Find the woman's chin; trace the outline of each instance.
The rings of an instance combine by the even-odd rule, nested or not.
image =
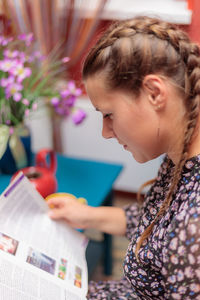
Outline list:
[[[156,158],[157,157],[149,157],[142,155],[138,155],[134,153],[133,153],[130,151],[133,157],[138,163],[142,164],[152,160]]]

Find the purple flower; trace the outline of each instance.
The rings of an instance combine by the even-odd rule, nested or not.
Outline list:
[[[11,121],[10,120],[6,120],[5,124],[6,123],[8,125],[12,124],[11,123]]]
[[[0,84],[2,87],[6,87],[14,82],[14,77],[12,76],[7,77],[9,78],[2,78],[0,82]]]
[[[20,91],[24,88],[23,87],[21,84],[17,83],[13,83],[9,85],[8,85],[5,90],[6,98],[9,99],[12,95],[13,97],[13,98],[17,103],[21,98],[22,97],[21,93],[18,92]]]
[[[74,106],[76,100],[76,96],[72,95],[70,95],[66,100],[66,104],[70,107]]]
[[[23,42],[26,38],[26,34],[23,33],[23,34],[18,35],[18,39],[21,40],[23,40]]]
[[[15,128],[11,127],[9,129],[9,133],[11,136],[14,132],[14,129]]]
[[[60,91],[60,93],[62,105],[66,106],[73,107],[75,103],[77,97],[81,95],[82,91],[80,90],[82,89],[76,88],[75,83],[74,81],[69,81],[66,88]]]
[[[0,45],[5,46],[6,46],[14,39],[12,37],[8,38],[3,37],[5,36],[0,36]]]
[[[31,63],[35,61],[33,60],[37,60],[40,61],[44,60],[44,55],[42,55],[40,51],[36,51],[31,54],[33,55],[30,55],[27,59],[28,62]]]
[[[81,89],[77,88],[76,89],[75,82],[73,81],[69,81],[67,85],[67,89],[69,90],[70,94],[72,94],[76,96],[80,96],[82,92]]]
[[[27,61],[28,57],[24,52],[19,52],[19,59],[22,64]]]
[[[33,40],[33,33],[19,35],[17,39],[9,38],[0,35],[0,46],[1,50],[0,69],[1,75],[0,82],[0,86],[2,89],[5,106],[10,105],[11,111],[2,112],[4,114],[3,119],[4,123],[10,126],[14,126],[18,121],[21,122],[25,116],[28,116],[31,110],[33,111],[37,109],[37,104],[32,94],[32,89],[39,97],[42,93],[48,96],[54,94],[58,96],[52,98],[50,102],[56,113],[63,117],[66,117],[72,115],[75,124],[80,124],[85,117],[85,113],[83,111],[74,109],[75,103],[77,98],[82,93],[81,89],[77,88],[75,82],[72,80],[65,83],[61,82],[59,87],[58,84],[52,87],[49,86],[49,82],[47,77],[47,85],[45,76],[47,73],[51,75],[52,69],[54,73],[54,65],[49,64],[49,68],[41,69],[41,61],[45,58],[39,51],[35,51],[34,47],[29,48]],[[56,66],[59,72],[60,66],[68,62],[70,58],[65,56]],[[16,105],[12,105],[14,102],[20,102]]]
[[[33,103],[32,108],[33,111],[37,110],[38,105],[36,104],[38,103]]]
[[[33,33],[28,33],[30,34],[22,34],[18,36],[18,39],[24,41],[26,45],[26,46],[30,46],[32,42],[34,39]]]
[[[10,72],[8,71],[12,70],[12,68],[16,66],[16,60],[7,59],[3,59],[5,60],[0,61],[0,70],[4,71],[5,72]]]
[[[67,85],[67,86],[69,90],[69,91],[73,92],[74,91],[76,87],[74,81],[69,81]]]
[[[75,112],[74,114],[73,112],[72,119],[74,123],[74,124],[78,125],[79,124],[85,119],[86,115],[86,114],[83,110],[79,109],[78,108]]]
[[[18,63],[11,71],[11,73],[17,77],[17,80],[18,82],[22,82],[25,78],[30,77],[30,76],[32,72],[30,68],[27,68],[22,65],[24,64]]]
[[[30,111],[31,110],[27,109],[25,111],[25,116],[29,116]]]
[[[19,55],[19,51],[16,50],[12,51],[8,49],[5,49],[3,53],[5,57],[10,58],[10,59],[15,58]]]
[[[76,98],[77,97],[81,95],[82,94],[82,90],[80,88],[76,88],[75,93]]]
[[[66,63],[70,61],[70,58],[68,57],[64,57],[62,60],[63,63]]]
[[[27,61],[28,63],[32,63],[35,59],[36,58],[32,55],[31,55],[27,57],[26,56],[24,62]]]
[[[17,92],[16,91],[13,95],[13,99],[17,102],[19,102],[20,101],[22,97],[21,93]]]
[[[64,116],[68,116],[70,113],[70,111],[68,107],[55,107],[55,110],[59,115]]]
[[[76,88],[75,82],[71,80],[72,81],[67,82],[66,86],[60,90],[60,97],[61,98],[55,97],[51,99],[51,104],[52,104],[54,108],[56,113],[64,117],[66,117],[72,114],[72,119],[75,124],[79,124],[85,119],[86,115],[84,111],[80,109],[74,109],[75,104],[77,97],[81,95],[82,91],[78,88]]]
[[[35,51],[33,54],[34,57],[39,59],[43,56],[40,51]]]
[[[66,90],[62,90],[60,93],[60,96],[63,98],[65,98],[70,95],[70,91],[68,89],[64,89]]]
[[[60,100],[58,97],[53,97],[50,101],[53,106],[57,106],[59,104]]]
[[[25,98],[22,100],[22,103],[27,106],[29,105],[29,100]]]

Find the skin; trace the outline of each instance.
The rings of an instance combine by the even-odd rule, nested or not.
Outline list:
[[[144,78],[141,92],[139,98],[128,92],[120,90],[109,91],[106,87],[104,76],[100,73],[88,78],[85,82],[86,90],[91,101],[96,110],[102,113],[103,117],[103,123],[102,134],[105,139],[114,138],[127,150],[131,152],[133,156],[138,162],[143,163],[157,157],[166,152],[176,165],[179,158],[181,140],[184,133],[185,116],[186,112],[183,100],[174,85],[167,79],[155,74],[148,75]],[[48,200],[49,207],[54,206],[49,212],[49,216],[53,219],[63,219],[71,226],[77,228],[94,228],[107,233],[118,235],[124,235],[126,230],[126,217],[123,209],[115,207],[100,207],[96,208],[78,203],[73,197],[68,196],[66,197],[59,197]],[[189,157],[200,153],[200,145],[199,120],[198,121],[196,131],[188,152]]]
[[[63,197],[58,196],[57,198],[50,198],[48,201],[49,206],[54,205],[53,209],[49,210],[48,216],[55,220],[60,219],[64,219],[67,224],[74,228],[79,228],[83,229],[90,228],[94,228],[103,232],[109,233],[115,235],[125,235],[126,227],[126,220],[124,212],[121,208],[115,207],[93,207],[79,203],[74,197],[67,196]]]
[[[183,135],[183,129],[185,110],[182,99],[178,99],[178,94],[173,86],[168,82],[155,75],[150,75],[146,76],[143,82],[143,88],[140,94],[137,98],[132,94],[125,91],[108,91],[105,87],[103,76],[100,74],[86,80],[85,85],[90,99],[95,108],[103,114],[103,125],[102,134],[105,139],[114,138],[128,150],[138,162],[143,163],[155,158],[166,152],[175,163],[178,158],[178,153],[180,137]]]

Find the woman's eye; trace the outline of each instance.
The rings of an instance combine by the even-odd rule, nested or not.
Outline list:
[[[110,112],[109,114],[105,114],[103,117],[104,119],[108,118],[112,119],[112,114]]]

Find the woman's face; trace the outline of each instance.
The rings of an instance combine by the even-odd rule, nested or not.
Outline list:
[[[101,112],[103,116],[103,125],[102,134],[104,138],[116,138],[119,143],[127,150],[132,153],[133,156],[138,162],[143,163],[157,157],[165,152],[165,144],[159,132],[160,121],[157,113],[147,99],[147,95],[143,93],[137,98],[132,94],[117,90],[112,91],[106,91],[103,80],[101,76],[96,75],[92,77],[89,77],[85,82],[86,90],[91,101],[96,110]]]

